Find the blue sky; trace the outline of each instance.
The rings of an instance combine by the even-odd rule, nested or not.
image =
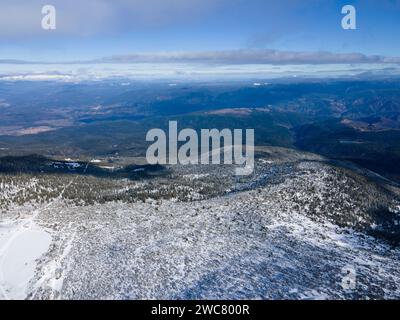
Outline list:
[[[127,55],[140,52],[190,52],[248,50],[273,50],[303,52],[313,52],[326,51],[338,53],[350,53],[357,52],[367,55],[400,56],[400,0],[361,0],[357,1],[325,0],[169,0],[89,0],[83,1],[71,0],[67,1],[55,0],[2,0],[0,4],[0,59],[17,59],[33,61],[57,61],[88,60],[117,55]],[[57,10],[57,30],[47,31],[40,29],[41,7],[45,4],[53,4]],[[347,4],[355,5],[357,12],[357,30],[342,30],[341,25],[341,7]]]

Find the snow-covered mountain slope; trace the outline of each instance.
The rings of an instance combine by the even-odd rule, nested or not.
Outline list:
[[[258,159],[255,175],[239,179],[232,176],[233,169],[222,166],[172,167],[170,175],[142,181],[113,180],[109,181],[93,177],[69,175],[53,179],[51,183],[46,175],[37,177],[23,176],[13,178],[13,187],[6,183],[7,177],[3,177],[1,196],[11,199],[17,188],[25,183],[25,195],[4,205],[0,230],[0,298],[55,299],[142,299],[147,298],[170,299],[302,299],[337,298],[341,299],[400,298],[400,251],[398,240],[400,220],[398,188],[380,185],[351,171],[330,166],[320,158],[304,154],[292,155],[283,160],[281,150],[271,149]],[[27,266],[19,279],[15,279],[17,273],[11,274],[9,266],[17,262]],[[34,196],[42,187],[47,191],[45,201]],[[27,256],[27,243],[35,244],[36,249]]]

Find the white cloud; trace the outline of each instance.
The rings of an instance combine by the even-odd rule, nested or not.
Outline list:
[[[274,65],[295,64],[396,64],[400,64],[400,57],[389,57],[378,55],[367,55],[360,53],[337,53],[322,51],[310,52],[292,51],[267,50],[261,49],[244,49],[240,50],[220,51],[193,51],[171,52],[137,53],[121,55],[116,55],[99,59],[87,61],[64,62],[64,64],[101,64],[110,63],[114,64],[149,63],[201,63],[211,65],[259,64],[270,64]],[[0,60],[0,64],[26,64],[31,62],[6,59]],[[48,61],[47,64],[54,64],[54,61]]]
[[[321,52],[303,52],[289,51],[267,50],[233,50],[231,51],[213,51],[191,52],[172,52],[150,53],[139,53],[128,55],[120,55],[104,58],[96,62],[130,63],[147,62],[189,62],[227,64],[329,64],[352,63],[400,63],[400,57],[387,57],[375,55],[366,55],[359,53],[343,53]]]
[[[38,81],[65,81],[69,82],[90,81],[109,79],[120,79],[125,83],[126,79],[141,80],[157,79],[171,81],[176,84],[181,81],[194,80],[223,80],[248,79],[251,84],[267,79],[286,78],[321,78],[377,76],[400,76],[400,64],[392,64],[373,63],[365,64],[289,64],[282,65],[260,64],[252,64],[216,65],[192,63],[149,63],[109,64],[103,63],[101,64],[21,64],[3,65],[0,74],[0,81],[17,81],[21,80]]]

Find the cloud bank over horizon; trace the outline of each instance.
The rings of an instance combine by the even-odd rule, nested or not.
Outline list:
[[[295,79],[299,81],[303,79],[328,79],[349,78],[366,79],[388,77],[400,77],[400,63],[378,63],[302,64],[219,64],[163,62],[118,63],[102,62],[103,63],[39,64],[2,64],[0,71],[0,81],[57,81],[72,82],[114,80],[120,81],[161,80],[176,83],[191,81],[230,81],[243,80],[263,83],[276,79]]]
[[[180,62],[203,63],[230,64],[332,64],[355,63],[400,63],[400,57],[388,57],[377,55],[367,55],[360,53],[350,53],[314,52],[304,52],[271,50],[231,50],[229,51],[211,51],[189,52],[171,52],[149,53],[143,53],[123,55],[117,55],[93,61],[95,62],[122,63],[159,62]]]
[[[270,50],[254,50],[245,49],[241,50],[213,51],[171,52],[137,53],[121,55],[115,55],[98,59],[82,61],[40,61],[42,62],[7,59],[0,59],[0,64],[102,64],[106,64],[155,63],[190,63],[231,65],[242,64],[269,64],[273,65],[292,64],[350,64],[354,63],[361,64],[400,64],[400,57],[390,57],[379,55],[367,55],[360,53],[336,53],[323,51],[315,52],[305,52]]]

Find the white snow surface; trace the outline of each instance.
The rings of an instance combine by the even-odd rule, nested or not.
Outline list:
[[[0,298],[7,299],[396,299],[400,298],[400,249],[349,228],[341,228],[328,221],[318,221],[305,214],[307,204],[298,209],[293,197],[305,203],[308,197],[320,198],[318,210],[325,210],[323,204],[332,193],[327,191],[331,171],[306,163],[300,166],[301,170],[316,169],[314,173],[306,173],[255,190],[238,192],[205,200],[189,202],[166,200],[129,203],[113,201],[102,204],[75,206],[66,202],[62,195],[49,203],[37,204],[35,211],[29,203],[16,209],[18,216],[0,219]],[[341,285],[346,274],[342,271],[349,265],[355,272],[355,288],[350,290]],[[298,191],[301,179],[315,184],[313,196],[306,190]],[[321,216],[329,216],[330,212],[322,212]],[[343,198],[351,204],[352,199]],[[11,188],[4,188],[7,193]]]
[[[34,223],[33,216],[27,219],[23,219],[16,221],[3,222],[0,226],[0,296],[4,299],[24,299],[27,295],[30,280],[34,277],[36,269],[36,260],[48,251],[51,241],[51,235]]]

